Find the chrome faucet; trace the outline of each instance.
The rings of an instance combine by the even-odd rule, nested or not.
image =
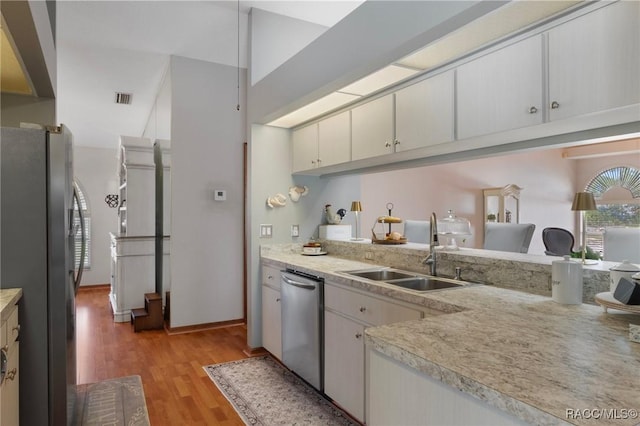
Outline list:
[[[430,273],[433,277],[437,275],[436,262],[436,252],[435,248],[439,245],[438,241],[437,220],[435,212],[432,212],[430,220],[430,236],[429,245],[430,249],[429,254],[423,261],[424,264],[430,265]]]

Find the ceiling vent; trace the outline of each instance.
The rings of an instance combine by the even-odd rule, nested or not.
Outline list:
[[[128,105],[131,104],[132,94],[128,93],[118,92],[116,92],[115,97],[115,102],[118,104],[124,104]]]

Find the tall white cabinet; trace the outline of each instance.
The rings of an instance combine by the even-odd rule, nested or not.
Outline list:
[[[110,300],[115,322],[128,322],[131,318],[131,309],[144,307],[144,294],[156,292],[156,234],[155,230],[156,218],[156,168],[152,141],[146,138],[122,136],[120,140],[119,155],[119,173],[120,185],[118,217],[118,231],[111,234],[111,279]],[[163,291],[170,289],[170,250],[169,237],[165,230],[163,238]],[[170,163],[163,164],[163,174],[170,175]],[[165,212],[165,221],[170,219],[170,212]]]

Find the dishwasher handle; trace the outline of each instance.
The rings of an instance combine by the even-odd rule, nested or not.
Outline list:
[[[309,290],[315,290],[316,286],[311,284],[307,284],[302,282],[292,280],[286,276],[282,275],[282,280],[287,284],[295,286],[301,288]]]

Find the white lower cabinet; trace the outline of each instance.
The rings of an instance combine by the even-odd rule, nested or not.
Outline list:
[[[431,425],[448,426],[467,425],[486,426],[499,425],[503,426],[518,425],[526,425],[527,423],[476,398],[398,362],[368,347],[367,352],[367,424],[371,426],[380,425]]]
[[[365,326],[338,314],[325,310],[324,318],[325,322],[325,366],[324,379],[325,393],[359,421],[364,421],[364,332]]]
[[[263,347],[278,359],[282,359],[282,347],[281,324],[281,315],[280,292],[268,286],[262,285],[262,331]]]
[[[262,346],[280,361],[282,358],[281,312],[280,293],[280,285],[281,273],[279,269],[262,263],[261,268],[262,300]]]
[[[324,381],[325,393],[336,403],[361,422],[365,422],[365,356],[364,331],[366,327],[422,318],[425,313],[417,307],[405,306],[386,298],[370,295],[325,282],[325,292]]]

